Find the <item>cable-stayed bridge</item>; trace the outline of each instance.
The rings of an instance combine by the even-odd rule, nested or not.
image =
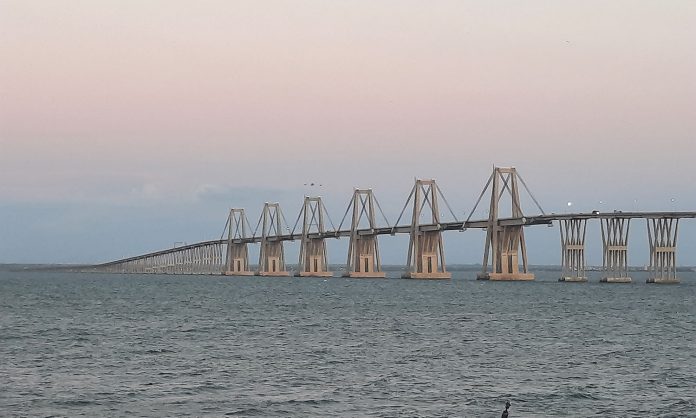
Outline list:
[[[305,197],[303,207],[291,229],[278,203],[266,203],[256,227],[252,232],[244,209],[231,209],[222,238],[177,247],[92,266],[88,270],[119,273],[201,274],[287,276],[291,274],[285,258],[284,244],[288,241],[300,241],[300,253],[294,276],[330,277],[325,239],[348,237],[349,243],[345,269],[342,275],[348,277],[378,278],[385,277],[379,254],[379,236],[406,234],[410,237],[405,278],[420,279],[450,279],[452,274],[447,271],[442,235],[444,231],[486,230],[482,271],[477,275],[480,280],[534,280],[534,275],[529,269],[524,227],[559,223],[563,272],[559,281],[586,282],[585,245],[587,222],[598,219],[601,224],[603,251],[602,281],[624,283],[631,282],[628,270],[628,235],[632,219],[645,219],[650,252],[648,281],[655,283],[678,283],[676,272],[676,253],[679,222],[685,218],[696,218],[696,212],[608,212],[546,214],[515,168],[495,167],[467,220],[459,220],[434,180],[417,179],[396,222],[391,226],[371,189],[356,189],[338,228],[331,222],[321,197]],[[522,188],[529,195],[540,213],[531,216],[523,214],[520,197]],[[471,219],[488,191],[489,196],[488,219]],[[251,243],[260,245],[258,268],[251,270],[248,247]],[[441,203],[454,220],[441,220]],[[384,222],[382,226],[377,221],[378,212]]]

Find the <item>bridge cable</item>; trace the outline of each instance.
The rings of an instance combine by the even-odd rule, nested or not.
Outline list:
[[[255,238],[259,227],[261,224],[264,214],[264,213],[262,213],[252,235],[252,238]],[[262,233],[263,235],[263,230]],[[265,212],[265,208],[264,211]]]
[[[508,174],[508,178],[503,178],[503,185],[501,189],[501,191],[498,197],[499,201],[502,197],[506,189],[508,191],[511,197],[512,207],[513,205],[513,211],[515,208],[519,210],[519,212],[523,214],[523,211],[519,204],[517,204],[513,198],[513,193],[509,184],[512,179],[512,174]]]
[[[289,223],[288,223],[280,206],[277,206],[277,211],[280,212],[280,215],[282,219],[285,224],[285,227],[289,233],[290,230],[289,227]],[[280,233],[280,231],[276,231],[276,234],[279,235]]]
[[[400,220],[409,204],[412,197],[415,191],[417,186],[415,185],[414,185],[404,206],[397,220],[392,228],[392,233],[396,227],[397,227]]]
[[[243,228],[244,236],[245,234],[244,239],[248,239],[247,234],[249,232],[251,232],[250,225],[248,219],[247,215],[246,217],[246,212],[244,212],[244,221],[246,224],[246,229]]]
[[[295,229],[297,226],[302,215],[304,214],[306,205],[305,206],[304,202],[301,210],[291,232],[291,236],[294,235],[295,231]]]
[[[542,215],[546,215],[543,209],[526,184],[524,180],[521,175],[520,176],[518,172],[518,176],[522,184],[534,202],[542,213]]]
[[[230,220],[229,215],[226,221],[224,228],[223,226],[223,231],[221,236],[220,241],[223,241],[225,233],[229,224]]]
[[[363,197],[362,196],[360,197],[361,203],[361,209],[360,213],[358,217],[358,224],[359,226],[359,222],[362,218],[364,214],[365,218],[369,218],[368,211],[369,204],[367,196]],[[370,225],[371,230],[372,229],[372,225]],[[368,219],[368,224],[370,220],[371,219]],[[357,229],[357,224],[356,227]]]
[[[373,195],[373,199],[377,207],[385,221],[387,225],[387,227],[391,227],[388,220],[378,202],[377,198]]]
[[[487,182],[477,200],[474,206],[474,207],[467,218],[463,223],[462,226],[462,230],[464,230],[466,225],[470,220],[476,210],[492,181],[494,177],[495,173],[493,173],[489,178]]]
[[[359,225],[361,220],[363,219],[364,214],[365,218],[369,218],[369,217],[368,214],[369,199],[367,196],[363,197],[362,195],[359,196],[361,208],[357,218],[357,223],[355,226],[355,230],[359,229]],[[370,229],[372,229],[372,225],[370,225]],[[352,228],[351,231],[352,233]]]
[[[355,197],[355,192],[352,196],[348,206],[339,225],[339,231],[342,226],[351,208],[354,203]]]
[[[443,200],[446,206],[456,222],[458,222],[458,220],[452,209],[444,195],[440,189],[439,186],[436,185],[437,192]]]
[[[323,199],[320,199],[320,203],[321,207],[318,209],[321,211],[323,207],[324,213],[329,221],[334,232],[336,232],[337,231],[332,221],[324,203]]]
[[[428,203],[432,213],[434,209],[429,197],[430,193],[426,192],[425,188],[421,185],[421,189],[423,193],[423,204],[422,202],[420,209],[419,207],[419,212],[422,217],[423,213],[423,208],[425,207],[426,203]]]

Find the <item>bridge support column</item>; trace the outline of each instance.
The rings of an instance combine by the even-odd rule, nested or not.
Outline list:
[[[303,216],[303,228],[300,252],[299,257],[298,268],[295,276],[302,277],[330,277],[334,274],[328,270],[328,263],[325,239],[321,236],[325,233],[324,220],[325,208],[320,197],[305,197],[302,212],[299,216]],[[311,237],[312,233],[320,236],[318,237]]]
[[[278,277],[289,276],[290,274],[286,269],[285,264],[283,243],[280,241],[268,241],[262,244],[262,249],[263,253],[260,259],[260,269],[256,274],[260,276],[274,276]]]
[[[671,284],[675,284],[680,282],[676,275],[676,256],[677,238],[679,218],[652,218],[647,220],[646,218],[650,250],[650,264],[649,269],[650,275],[646,283]]]
[[[253,272],[249,270],[248,255],[248,251],[247,244],[241,243],[228,243],[227,257],[225,275],[236,276],[244,275],[242,276],[253,275]]]
[[[357,236],[354,240],[352,237],[349,249],[349,259],[348,270],[343,277],[360,278],[386,278],[386,273],[381,270],[381,264],[379,256],[377,236]]]
[[[528,271],[526,247],[522,225],[501,225],[499,219],[499,204],[503,194],[507,190],[511,198],[512,209],[511,218],[523,218],[520,202],[520,196],[518,184],[518,175],[515,168],[505,168],[495,167],[484,192],[492,182],[492,188],[487,233],[482,272],[476,278],[480,280],[505,281],[532,281],[536,277]],[[520,271],[520,260],[522,264],[522,271]],[[491,263],[489,267],[489,252]]]
[[[343,276],[345,277],[364,278],[385,278],[386,274],[381,269],[381,263],[379,253],[378,241],[376,235],[361,235],[357,233],[363,213],[367,219],[368,226],[373,232],[376,227],[374,204],[374,196],[371,189],[355,189],[351,202],[352,208],[352,215],[351,230],[346,271]]]
[[[563,271],[559,281],[564,282],[587,282],[585,258],[585,242],[587,219],[561,219],[559,223],[562,251],[562,265]]]
[[[281,277],[290,275],[286,269],[283,242],[278,240],[277,241],[269,240],[269,237],[277,236],[281,235],[282,227],[281,221],[283,217],[280,207],[278,203],[265,203],[260,222],[262,225],[262,234],[261,239],[258,270],[256,274],[260,276],[270,276]]]
[[[632,279],[628,274],[628,237],[630,225],[630,218],[600,218],[603,243],[603,275],[600,281],[607,283],[631,283]]]
[[[407,264],[410,270],[401,277],[412,279],[451,279],[451,274],[446,269],[440,222],[440,215],[438,205],[438,194],[441,194],[434,180],[423,180],[417,179],[408,200],[413,199],[413,208]],[[426,204],[429,206],[431,223],[435,226],[427,230],[421,226],[420,220],[422,211]]]
[[[224,274],[232,276],[242,276],[253,275],[249,268],[249,260],[247,243],[243,241],[247,238],[248,222],[246,218],[244,209],[237,209],[233,208],[230,211],[227,223],[228,227],[227,254]]]
[[[212,246],[212,259],[210,269],[210,274],[222,274],[223,267],[223,258],[222,253],[223,244],[217,243]]]

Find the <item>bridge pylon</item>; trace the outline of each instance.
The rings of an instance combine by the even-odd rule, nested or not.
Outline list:
[[[587,219],[563,219],[559,220],[560,235],[562,251],[561,262],[563,270],[559,281],[564,282],[587,282],[585,251],[585,243]]]
[[[324,221],[326,210],[321,197],[311,197],[305,196],[303,207],[296,223],[295,228],[301,217],[303,220],[300,252],[297,271],[294,276],[301,277],[330,277],[334,274],[328,270],[328,260],[325,239],[322,235],[326,232]],[[320,235],[319,237],[312,235]]]
[[[224,274],[232,276],[246,276],[255,274],[249,268],[248,244],[242,240],[247,239],[247,231],[250,230],[244,209],[238,209],[234,208],[230,210],[227,222],[228,229],[227,234],[227,250]]]
[[[262,230],[258,268],[256,274],[260,276],[270,276],[281,277],[290,275],[286,269],[283,242],[276,238],[282,234],[282,225],[281,221],[284,221],[284,217],[278,203],[265,203],[259,224],[262,226]]]
[[[671,284],[675,284],[680,282],[676,275],[676,253],[679,218],[646,218],[650,250],[650,264],[649,269],[650,275],[646,283]]]
[[[367,278],[385,278],[386,274],[382,271],[377,236],[374,234],[359,234],[358,230],[364,218],[370,231],[374,232],[375,228],[377,227],[375,217],[375,206],[379,207],[371,189],[355,189],[350,203],[346,212],[346,216],[352,207],[352,214],[351,229],[346,270],[342,277]],[[343,223],[343,220],[337,229],[340,230]]]
[[[613,218],[600,218],[603,244],[603,274],[600,281],[606,283],[631,283],[632,279],[628,274],[628,238],[630,226],[630,218],[618,217]]]
[[[534,280],[535,276],[529,272],[523,226],[519,224],[501,224],[499,219],[500,213],[500,202],[506,191],[511,198],[511,218],[523,218],[523,214],[520,201],[519,180],[531,196],[531,193],[524,183],[514,167],[495,167],[481,195],[485,194],[486,189],[491,186],[491,194],[486,242],[485,246],[482,272],[476,276],[478,280],[510,281],[527,281]],[[491,263],[489,266],[489,254]],[[520,272],[520,261],[522,269]]]
[[[438,196],[443,196],[434,180],[416,179],[408,199],[396,225],[399,221],[410,201],[413,200],[409,247],[407,259],[408,271],[402,275],[402,278],[417,279],[451,279],[451,273],[447,272],[446,268],[439,209],[438,204]],[[425,225],[421,225],[421,218],[422,214],[428,221]],[[423,211],[427,204],[427,209]]]

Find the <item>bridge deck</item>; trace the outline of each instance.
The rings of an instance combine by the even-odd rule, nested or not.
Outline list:
[[[500,218],[498,224],[502,226],[511,226],[518,225],[527,226],[552,224],[552,221],[572,219],[609,219],[613,218],[634,219],[675,218],[696,218],[696,212],[676,212],[672,211],[646,212],[624,212],[618,211],[602,213],[596,211],[589,213],[580,213],[548,214],[516,218]],[[227,243],[227,239],[220,239],[200,242],[113,261],[97,265],[94,267],[105,267],[150,257],[207,246]],[[483,220],[447,222],[437,224],[420,225],[419,231],[447,231],[473,229],[487,229],[490,220]],[[360,229],[356,232],[361,236],[406,234],[411,232],[411,224],[392,227],[381,227],[373,229]],[[307,236],[311,239],[349,237],[352,230],[340,230],[338,231],[327,231],[322,234],[318,233],[312,233]],[[266,237],[270,241],[293,241],[302,239],[302,233]],[[261,243],[261,237],[250,237],[242,239],[234,239],[232,243]]]

